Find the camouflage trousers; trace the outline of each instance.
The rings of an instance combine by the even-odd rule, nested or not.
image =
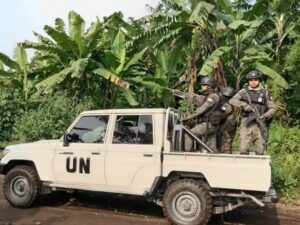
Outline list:
[[[210,124],[212,123],[209,122],[202,122],[191,129],[192,132],[199,138],[203,140],[205,137],[206,135],[207,137],[207,139],[206,144],[211,148],[216,151],[217,147],[216,146],[216,135],[217,127]],[[193,148],[193,141],[191,137],[187,134],[185,134],[185,151],[191,151]],[[207,130],[207,134],[206,132]]]
[[[218,149],[220,153],[222,153],[231,154],[232,148],[232,144],[235,133],[236,132],[230,132],[223,128],[224,129],[220,129],[219,133],[218,142]]]
[[[240,140],[241,138],[240,147],[240,153],[243,154],[248,154],[250,150],[251,145],[254,144],[256,148],[255,147],[255,151],[257,155],[263,155],[265,150],[266,150],[267,143],[264,139],[258,126],[256,122],[252,122],[247,126],[246,127],[245,122],[246,118],[243,118],[241,122],[240,133]]]

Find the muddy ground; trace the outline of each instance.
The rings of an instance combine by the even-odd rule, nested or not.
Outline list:
[[[59,192],[45,195],[38,200],[31,209],[17,209],[10,206],[5,200],[3,196],[2,189],[0,187],[0,225],[60,225],[64,224],[69,225],[159,225],[165,225],[169,223],[164,217],[160,207],[141,198],[126,196],[119,196],[108,194],[82,193],[69,193]],[[229,213],[223,215],[213,216],[210,225],[228,224],[243,225],[300,225],[300,207],[284,206],[280,204],[275,206],[262,208],[251,206],[243,207]],[[0,182],[1,187],[3,178],[1,175]]]

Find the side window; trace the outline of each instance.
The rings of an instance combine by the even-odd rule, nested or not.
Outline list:
[[[141,115],[139,118],[139,123],[138,136],[139,144],[153,144],[153,133],[152,116],[150,115]]]
[[[87,116],[80,118],[80,119],[68,134],[69,142],[88,143],[104,143],[104,140],[106,132],[109,116]]]
[[[117,116],[113,138],[113,143],[116,144],[153,144],[153,131],[152,116],[150,115],[135,115],[133,116]]]

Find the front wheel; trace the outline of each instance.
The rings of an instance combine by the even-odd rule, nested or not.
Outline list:
[[[211,216],[213,207],[212,199],[207,190],[201,183],[195,180],[189,179],[184,179],[175,182],[169,186],[164,195],[163,200],[163,209],[165,216],[169,218],[169,219],[172,224],[183,225],[203,225],[207,224]]]
[[[3,187],[4,195],[7,201],[13,206],[19,208],[27,208],[31,206],[38,196],[40,191],[40,183],[38,175],[35,169],[30,166],[23,165],[21,166],[17,166],[11,169],[6,175],[4,180]]]

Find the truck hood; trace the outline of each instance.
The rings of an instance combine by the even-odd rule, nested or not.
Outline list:
[[[13,150],[17,150],[34,149],[43,149],[43,147],[47,146],[47,148],[56,147],[57,143],[59,143],[60,140],[58,139],[54,139],[56,140],[42,140],[34,142],[20,144],[12,145],[7,146],[5,149]]]
[[[11,160],[24,160],[41,162],[41,160],[49,160],[51,161],[58,143],[61,143],[60,140],[42,140],[44,141],[40,141],[28,143],[12,145],[7,146],[4,151],[4,156],[1,160],[1,163],[4,164],[8,163]],[[48,164],[45,162],[43,162],[43,164]]]
[[[52,143],[56,143],[60,140],[58,139],[53,139],[49,140],[42,140],[34,142],[31,143],[48,143],[46,144]]]

